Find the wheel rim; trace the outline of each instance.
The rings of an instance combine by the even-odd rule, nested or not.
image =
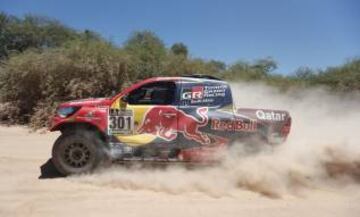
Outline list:
[[[71,143],[66,146],[64,150],[64,159],[66,163],[67,164],[72,167],[79,168],[81,168],[87,165],[90,161],[91,153],[88,147],[85,145],[81,143]]]

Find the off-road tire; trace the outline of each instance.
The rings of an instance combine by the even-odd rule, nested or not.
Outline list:
[[[105,158],[104,144],[96,135],[93,131],[77,130],[73,132],[68,132],[64,133],[58,137],[53,146],[52,153],[52,161],[57,170],[63,175],[67,175],[87,173],[93,171]]]

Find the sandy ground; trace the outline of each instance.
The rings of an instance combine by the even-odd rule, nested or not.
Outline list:
[[[143,188],[132,188],[112,187],[112,185],[95,185],[72,178],[38,179],[40,173],[39,166],[47,160],[50,154],[52,144],[59,133],[29,133],[28,128],[18,127],[0,127],[0,216],[117,216],[241,216],[272,216],[276,217],[287,216],[327,217],[336,216],[359,216],[360,210],[360,191],[356,186],[343,188],[309,188],[295,194],[284,194],[279,198],[272,198],[241,188],[235,190],[230,194],[213,196],[197,190],[173,193]]]

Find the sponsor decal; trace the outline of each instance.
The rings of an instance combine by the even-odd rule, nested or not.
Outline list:
[[[101,121],[101,118],[96,116],[96,115],[95,111],[90,111],[88,112],[84,115],[84,116],[87,121],[93,121],[97,122]]]
[[[186,89],[183,90],[182,95],[182,99],[185,100],[189,100],[191,104],[207,103],[211,103],[214,102],[215,98],[224,97],[226,96],[226,93],[227,85],[216,85],[212,86],[211,85],[207,86],[194,86],[190,88]]]
[[[210,143],[210,138],[205,134],[199,131],[199,127],[207,126],[208,120],[208,115],[207,117],[208,107],[202,107],[197,109],[197,114],[200,118],[199,119],[195,117],[185,113],[184,111],[180,110],[173,106],[153,106],[145,115],[142,123],[138,131],[140,133],[147,133],[155,135],[167,141],[171,141],[177,138],[178,133],[182,133],[186,139],[197,141],[202,144],[206,144]]]
[[[85,116],[86,118],[90,120],[93,119],[94,115],[94,111],[90,111],[86,113]]]
[[[270,111],[257,110],[256,113],[257,118],[261,120],[278,121],[284,121],[286,116],[286,113]]]
[[[185,100],[198,99],[202,99],[204,94],[204,86],[195,86],[190,89],[185,89],[182,95],[182,98]]]
[[[217,85],[213,86],[205,86],[204,95],[204,97],[225,97],[225,93],[227,88],[227,85]]]
[[[228,120],[212,119],[211,122],[211,128],[215,130],[224,131],[256,131],[257,127],[256,122],[252,121],[236,120]]]

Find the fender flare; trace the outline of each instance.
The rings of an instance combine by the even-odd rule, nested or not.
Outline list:
[[[109,139],[108,135],[97,127],[97,126],[88,122],[65,122],[63,123],[56,126],[56,127],[51,129],[51,131],[59,131],[63,134],[74,132],[78,130],[86,130],[91,131],[96,133],[103,142],[108,143]]]

